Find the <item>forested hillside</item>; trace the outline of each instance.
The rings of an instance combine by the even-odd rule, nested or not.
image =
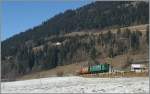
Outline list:
[[[126,26],[142,24],[147,24],[148,22],[149,12],[148,14],[149,9],[148,7],[148,3],[144,2],[106,2],[102,1],[104,2],[95,2],[93,3],[77,9],[75,10],[68,10],[55,16],[47,21],[44,22],[40,25],[33,28],[28,29],[27,31],[14,36],[2,42],[2,49],[6,51],[4,51],[2,52],[2,56],[4,56],[15,55],[17,48],[21,45],[19,44],[23,44],[28,40],[30,40],[35,41],[33,42],[37,45],[43,44],[42,43],[46,37],[49,37],[55,35],[63,34],[69,32],[78,31],[83,30],[96,28],[98,29],[102,29],[114,26],[114,27],[119,26],[117,27],[122,27]],[[7,50],[4,49],[7,48]]]
[[[144,24],[148,24],[149,18],[149,11],[148,2],[130,2],[124,1],[116,2],[114,1],[110,2],[98,1],[82,7],[75,10],[68,10],[63,13],[61,13],[48,20],[44,22],[40,25],[33,28],[31,28],[24,32],[14,36],[2,42],[2,78],[12,78],[32,72],[55,68],[57,66],[69,64],[80,61],[85,60],[89,60],[90,64],[94,64],[98,63],[95,58],[103,56],[107,56],[112,58],[118,55],[124,54],[130,52],[135,52],[144,49],[140,46],[143,45],[147,50],[148,42],[148,35],[149,31],[147,26],[146,33],[143,34],[139,31],[133,31],[129,29],[123,30],[126,32],[121,32],[120,28],[122,27],[136,25]],[[93,29],[100,31],[106,28],[108,32],[103,34],[103,31],[99,34],[95,35],[91,34],[86,34],[81,36],[77,35],[73,36],[64,36],[71,32],[78,32],[82,31],[86,32],[87,30],[92,32]],[[111,28],[118,28],[117,33],[110,31]],[[61,45],[56,45],[58,41]]]

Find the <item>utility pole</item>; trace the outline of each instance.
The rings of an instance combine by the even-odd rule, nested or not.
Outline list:
[[[112,55],[109,59],[108,57],[108,63],[110,64],[109,68],[111,73],[112,69]]]

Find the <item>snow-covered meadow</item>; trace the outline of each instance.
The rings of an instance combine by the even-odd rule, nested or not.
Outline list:
[[[12,82],[2,82],[1,85],[1,89],[2,93],[149,93],[149,79],[148,77],[144,77],[124,78],[87,78],[79,77],[73,76],[75,77],[54,77],[37,79],[20,81]]]

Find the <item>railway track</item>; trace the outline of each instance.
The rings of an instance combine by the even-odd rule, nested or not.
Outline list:
[[[127,72],[118,72],[104,73],[100,73],[86,74],[80,74],[80,76],[85,77],[96,77],[107,78],[111,78],[124,77],[148,77],[149,75],[149,73],[147,72],[138,72],[140,73],[136,72],[132,72],[131,71]]]

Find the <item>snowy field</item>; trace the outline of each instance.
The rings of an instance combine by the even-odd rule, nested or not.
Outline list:
[[[5,82],[1,83],[1,87],[2,93],[149,93],[149,79],[148,77],[138,78],[92,78],[74,77],[53,77],[49,78],[45,78],[29,80],[12,82]]]

